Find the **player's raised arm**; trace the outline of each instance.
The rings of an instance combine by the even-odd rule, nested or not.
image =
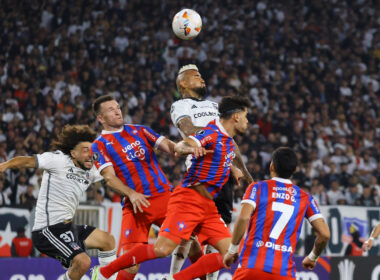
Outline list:
[[[374,239],[375,239],[379,236],[380,232],[380,224],[376,226],[371,233],[368,239],[364,242],[362,246],[362,250],[365,251],[370,250],[372,248]]]
[[[175,153],[179,155],[183,155],[194,154],[195,158],[201,157],[212,151],[209,151],[202,147],[200,143],[193,139],[193,138],[188,137],[176,144],[174,148]]]
[[[203,129],[202,127],[194,126],[192,122],[190,117],[184,117],[178,121],[177,125],[180,131],[187,137]]]
[[[330,238],[330,231],[328,226],[322,217],[317,219],[311,222],[311,224],[315,231],[317,236],[312,250],[309,255],[305,257],[302,263],[304,267],[310,270],[312,270],[315,266],[320,255],[325,248]]]
[[[1,173],[5,172],[8,169],[30,168],[36,168],[37,166],[35,158],[32,156],[18,156],[20,157],[16,157],[9,160],[0,164],[0,173]]]
[[[123,195],[128,197],[133,206],[134,212],[135,213],[137,213],[137,209],[141,212],[143,212],[142,206],[147,207],[149,207],[150,203],[147,199],[149,196],[139,193],[125,185],[116,175],[113,166],[108,166],[101,170],[101,174],[106,182],[107,185],[117,192]]]
[[[158,150],[168,153],[172,155],[176,154],[175,153],[174,148],[176,143],[170,140],[171,139],[164,138],[159,144],[157,148],[158,148]]]

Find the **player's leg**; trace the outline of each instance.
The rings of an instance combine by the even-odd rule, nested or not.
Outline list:
[[[188,279],[193,279],[204,275],[209,274],[223,268],[223,255],[227,252],[229,245],[231,241],[231,234],[218,213],[214,205],[214,210],[210,211],[207,216],[208,218],[203,221],[201,225],[197,229],[199,230],[199,234],[208,237],[205,241],[215,247],[219,252],[217,253],[213,253],[202,256],[198,261],[190,266],[184,270],[174,275],[175,280]]]
[[[87,272],[90,266],[91,260],[85,253],[85,249],[78,236],[75,226],[70,223],[58,223],[60,224],[53,225],[32,233],[33,244],[40,252],[45,254],[60,261],[64,267],[68,268],[66,273],[64,279],[80,280],[83,275]]]
[[[226,224],[226,225],[230,224],[232,219],[233,201],[233,196],[234,180],[232,176],[231,175],[229,179],[226,183],[214,201],[219,213]],[[219,270],[214,272],[210,274],[207,274],[207,280],[217,280],[219,274]],[[209,244],[207,245],[206,246],[206,254],[215,253],[219,251],[211,245]]]
[[[100,268],[108,264],[116,259],[116,254],[115,241],[114,237],[110,234],[99,229],[95,228],[84,240],[86,247],[90,249],[98,249],[98,257]],[[78,226],[78,233],[82,232],[83,236],[85,236],[88,226]],[[117,276],[116,274],[109,279],[115,280]]]
[[[185,261],[188,256],[193,243],[192,239],[188,240],[181,240],[180,244],[176,247],[172,254],[170,270],[170,275],[172,275],[179,272],[181,269]]]

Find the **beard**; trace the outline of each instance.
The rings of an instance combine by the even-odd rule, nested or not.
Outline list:
[[[207,87],[205,86],[203,87],[201,87],[193,88],[193,91],[197,93],[198,96],[202,98],[206,96],[207,92]]]

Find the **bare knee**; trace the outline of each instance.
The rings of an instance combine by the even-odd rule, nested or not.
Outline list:
[[[76,271],[83,275],[89,270],[91,264],[91,260],[89,256],[84,253],[78,254],[80,255],[75,256],[72,262],[72,267],[71,265],[72,270]]]
[[[173,241],[167,238],[159,236],[158,240],[157,241],[154,246],[154,250],[157,257],[160,258],[169,256],[177,246],[177,244]]]
[[[114,236],[110,234],[105,232],[104,234],[106,235],[106,236],[102,250],[105,251],[109,251],[114,249],[115,247],[115,240]]]

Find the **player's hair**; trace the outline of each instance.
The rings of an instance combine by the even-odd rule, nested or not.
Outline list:
[[[249,100],[243,97],[237,96],[226,96],[228,97],[223,97],[220,103],[219,104],[219,108],[220,118],[227,119],[228,119],[235,113],[240,112],[238,111],[243,111],[247,108],[248,108],[250,103]]]
[[[279,177],[282,178],[286,178],[284,179],[290,178],[295,171],[298,163],[298,159],[296,154],[291,148],[287,147],[280,147],[275,150],[272,155],[272,161],[274,166],[274,170]]]
[[[87,125],[65,125],[62,130],[58,136],[58,139],[52,142],[52,146],[53,150],[58,150],[62,151],[65,155],[70,155],[70,151],[74,149],[79,143],[84,142],[93,142],[96,138],[96,132]]]
[[[92,108],[95,114],[98,115],[100,114],[100,105],[105,102],[109,101],[116,100],[112,95],[104,95],[95,99],[95,100],[92,105]]]

